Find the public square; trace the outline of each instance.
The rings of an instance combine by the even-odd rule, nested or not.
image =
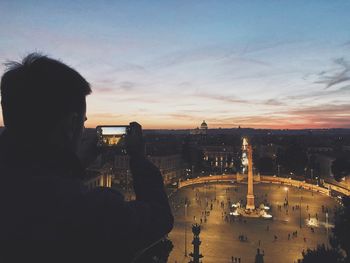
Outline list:
[[[189,256],[185,257],[185,237],[187,241],[187,254],[193,251],[191,225],[196,222],[202,226],[200,237],[202,242],[200,249],[205,263],[226,263],[231,262],[231,258],[240,258],[242,263],[253,263],[258,248],[265,253],[264,262],[272,263],[287,262],[293,263],[300,259],[302,251],[316,246],[323,243],[328,244],[328,235],[332,230],[327,227],[333,224],[333,213],[337,204],[336,200],[328,196],[302,189],[280,185],[262,183],[254,185],[255,203],[256,207],[262,203],[271,207],[269,213],[273,215],[273,219],[252,218],[245,218],[239,219],[229,215],[230,209],[230,202],[235,203],[241,200],[246,201],[247,184],[215,183],[217,184],[197,185],[185,187],[178,190],[172,195],[170,199],[175,219],[174,228],[169,236],[174,246],[168,261],[172,263],[189,262],[191,258]],[[326,211],[328,211],[328,224],[326,224]],[[288,206],[283,204],[288,200]]]

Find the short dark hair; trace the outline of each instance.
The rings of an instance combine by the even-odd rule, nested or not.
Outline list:
[[[27,129],[39,131],[45,131],[52,130],[59,121],[70,114],[75,112],[81,114],[85,108],[85,98],[91,91],[90,85],[77,71],[61,62],[38,53],[31,53],[24,58],[21,63],[15,62],[10,62],[6,63],[7,69],[2,77],[0,86],[1,92],[1,101],[4,123],[7,128],[17,131]]]

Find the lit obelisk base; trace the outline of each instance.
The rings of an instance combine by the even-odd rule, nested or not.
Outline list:
[[[249,144],[247,148],[248,152],[248,185],[247,202],[246,209],[253,210],[255,209],[254,195],[253,188],[253,172],[252,153],[252,146],[250,145]]]
[[[261,218],[270,219],[273,217],[265,211],[271,209],[263,204],[261,204],[256,209],[255,204],[253,188],[253,165],[252,150],[252,146],[248,142],[248,141],[245,137],[243,140],[243,152],[246,157],[248,169],[248,183],[247,202],[245,208],[239,201],[235,204],[231,204],[230,212],[230,216],[239,217]]]

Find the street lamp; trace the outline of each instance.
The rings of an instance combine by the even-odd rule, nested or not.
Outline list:
[[[329,225],[329,219],[328,212],[326,212],[326,227],[327,237],[328,239],[328,235],[329,231],[328,233]]]
[[[185,250],[184,252],[186,258],[187,256],[187,221],[186,223],[187,217],[187,201],[185,201],[185,207],[184,205],[185,211]]]
[[[311,169],[311,177],[312,191],[312,197],[313,195],[313,169]]]
[[[289,188],[287,187],[285,187],[286,195],[286,202],[288,206],[288,194]]]
[[[299,221],[300,229],[302,228],[302,224],[301,211],[302,210],[301,207],[302,195],[301,197],[302,189],[303,188],[299,187],[300,194],[299,207]]]
[[[129,171],[127,168],[126,173],[126,199],[129,200],[128,197],[129,199]]]

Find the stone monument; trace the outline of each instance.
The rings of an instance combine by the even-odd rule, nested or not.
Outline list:
[[[192,242],[193,246],[193,253],[192,251],[189,255],[193,258],[189,263],[200,263],[200,259],[203,257],[200,253],[200,246],[201,242],[199,236],[201,229],[200,225],[196,224],[195,223],[192,227],[192,231],[194,235],[194,238]]]
[[[250,145],[247,146],[248,158],[248,187],[247,198],[247,202],[246,209],[253,210],[255,209],[254,195],[253,186],[253,169],[252,150],[252,146]]]
[[[248,141],[248,140],[245,136],[243,139],[242,152],[243,150],[242,157],[242,164],[244,167],[243,174],[246,168],[248,171],[248,175],[247,180],[248,178],[247,200],[245,208],[240,202],[231,205],[231,210],[230,215],[234,216],[238,216],[258,218],[258,217],[267,219],[271,219],[272,215],[268,214],[266,211],[270,209],[269,207],[264,205],[265,204],[261,204],[257,207],[255,206],[254,191],[254,187],[253,164],[253,152],[252,147]]]

